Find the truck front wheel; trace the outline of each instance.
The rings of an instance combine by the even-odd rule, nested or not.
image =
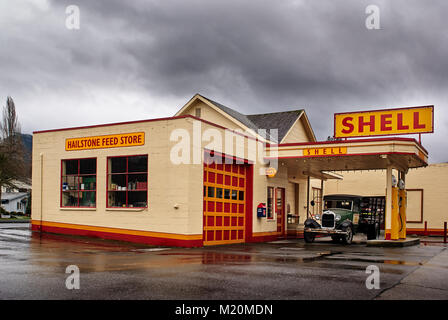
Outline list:
[[[315,238],[315,234],[314,234],[310,232],[304,232],[304,239],[306,243],[310,243],[314,242]]]
[[[351,226],[347,226],[344,231],[346,232],[346,234],[342,236],[342,242],[345,244],[351,244],[353,239],[353,233],[352,228]]]

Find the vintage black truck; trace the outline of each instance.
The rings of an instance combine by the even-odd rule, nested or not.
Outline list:
[[[330,236],[335,243],[341,241],[345,244],[351,244],[353,239],[353,235],[357,233],[366,233],[368,240],[375,239],[379,236],[380,228],[380,216],[378,212],[370,210],[368,207],[364,206],[363,197],[354,195],[329,195],[324,197],[324,209],[321,215],[317,214],[308,218],[304,223],[304,238],[305,242],[309,243],[313,242],[317,234]]]

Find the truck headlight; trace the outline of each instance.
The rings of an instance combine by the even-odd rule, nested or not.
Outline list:
[[[336,222],[337,221],[340,221],[341,219],[341,215],[337,214],[335,217]]]
[[[318,214],[316,214],[315,217],[316,220],[320,220],[320,215]]]

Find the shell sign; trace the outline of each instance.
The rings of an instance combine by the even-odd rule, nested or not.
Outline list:
[[[394,109],[379,110],[366,112],[338,113],[334,115],[334,137],[339,138],[393,135],[411,134],[432,133],[434,130],[433,124],[434,114],[434,106],[425,106],[421,107],[417,107]]]
[[[329,147],[331,148],[312,148],[304,149],[303,152],[303,156],[330,156],[343,155],[347,154],[347,147],[337,147],[333,148]]]

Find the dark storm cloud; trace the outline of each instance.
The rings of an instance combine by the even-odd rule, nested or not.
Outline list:
[[[244,113],[257,113],[305,107],[318,137],[322,140],[332,133],[332,113],[363,109],[436,104],[436,134],[424,138],[434,161],[448,161],[448,150],[435,147],[442,144],[448,122],[447,105],[448,39],[444,19],[448,13],[446,1],[433,1],[429,7],[425,1],[332,1],[328,0],[306,1],[256,1],[244,0],[210,1],[186,0],[164,1],[40,1],[11,1],[12,12],[2,14],[0,40],[3,44],[0,50],[0,96],[12,95],[23,109],[21,116],[24,128],[29,130],[171,115],[197,91]],[[71,32],[65,28],[65,7],[71,4],[77,4],[81,11],[81,30]],[[378,5],[381,11],[381,30],[366,30],[365,25],[365,7],[370,4]]]

